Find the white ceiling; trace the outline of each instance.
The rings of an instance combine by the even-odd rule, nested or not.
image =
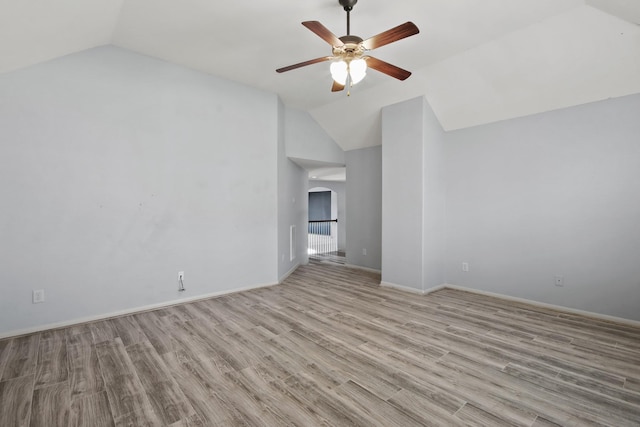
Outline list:
[[[309,179],[313,180],[324,181],[346,181],[346,167],[319,167],[321,168],[308,169],[308,173]]]
[[[377,49],[372,55],[414,72],[404,83],[370,70],[365,80],[352,89],[350,98],[344,93],[330,93],[331,81],[327,63],[313,65],[277,75],[275,68],[330,54],[330,46],[299,23],[306,20],[318,20],[338,36],[346,34],[346,15],[336,0],[266,0],[255,2],[187,0],[0,0],[0,74],[96,46],[110,44],[277,93],[287,105],[308,111],[345,151],[380,144],[380,107],[425,94],[445,131],[640,92],[640,0],[408,0],[404,1],[360,0],[351,14],[351,33],[367,38],[411,19],[421,30],[420,34]]]

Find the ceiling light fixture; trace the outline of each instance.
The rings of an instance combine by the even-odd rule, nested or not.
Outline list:
[[[330,67],[330,70],[333,80],[343,86],[347,85],[347,79],[349,79],[351,85],[356,84],[363,80],[366,75],[367,66],[365,60],[361,58],[346,61],[342,59],[338,61],[333,62]]]
[[[400,80],[405,80],[410,76],[411,72],[368,55],[368,51],[419,33],[419,29],[410,21],[390,29],[365,40],[358,36],[350,35],[350,13],[358,0],[337,0],[347,14],[347,35],[338,37],[318,21],[305,21],[301,23],[332,46],[332,55],[317,58],[277,69],[276,72],[280,73],[325,61],[332,61],[330,70],[333,81],[331,92],[343,91],[347,86],[347,95],[349,95],[349,88],[363,80],[366,75],[367,69],[370,68]]]

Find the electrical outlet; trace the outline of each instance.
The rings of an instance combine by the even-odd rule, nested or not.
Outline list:
[[[179,273],[178,271],[178,281],[183,281],[184,279],[184,271],[180,271]]]
[[[34,304],[39,303],[43,303],[45,300],[45,291],[43,290],[33,290],[32,299],[32,303]]]
[[[367,249],[365,248],[362,249],[362,253],[365,257],[367,254]]]
[[[462,265],[462,271],[465,272],[469,272],[469,263],[467,262],[463,262]]]
[[[564,286],[564,277],[562,276],[554,276],[554,280],[555,286],[561,287]]]

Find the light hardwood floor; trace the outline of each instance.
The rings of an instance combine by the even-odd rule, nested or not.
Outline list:
[[[355,425],[372,426],[455,425],[585,426],[589,425],[640,426],[640,328],[603,321],[459,291],[442,290],[425,297],[379,287],[379,275],[341,266],[314,263],[298,269],[283,285],[244,292],[163,309],[0,341],[0,426],[214,426]]]

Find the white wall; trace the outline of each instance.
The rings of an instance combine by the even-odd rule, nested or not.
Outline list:
[[[348,264],[379,270],[381,266],[382,197],[382,155],[381,146],[348,151],[345,153],[346,161],[346,213],[348,229],[348,237],[346,243],[346,260]],[[363,248],[367,251],[367,255],[363,255]]]
[[[446,279],[451,284],[640,321],[640,119],[640,95],[634,95],[448,133],[446,148],[447,216],[446,245]],[[556,287],[553,280],[556,275],[564,276],[564,287]],[[470,272],[461,272],[461,262],[469,262]]]
[[[423,165],[424,153],[423,141],[424,102],[422,98],[414,99],[384,107],[382,113],[382,242],[382,281],[386,283],[418,290],[423,290],[423,193],[424,169]]]
[[[287,107],[283,107],[284,112],[282,125],[284,138],[284,152],[286,159],[279,157],[279,165],[285,168],[286,172],[279,168],[279,175],[286,174],[287,178],[282,178],[288,187],[280,187],[287,193],[286,197],[281,193],[279,207],[282,209],[289,204],[292,209],[291,216],[285,218],[292,224],[297,222],[298,250],[298,255],[295,261],[283,263],[282,258],[283,249],[282,233],[280,239],[280,258],[279,277],[281,278],[296,265],[308,263],[307,245],[308,237],[307,231],[308,209],[308,172],[300,167],[342,166],[345,162],[345,156],[343,150],[327,134],[307,112]],[[286,220],[279,214],[279,223],[281,227],[285,225]]]
[[[278,250],[279,257],[278,262],[278,280],[282,280],[298,266],[308,263],[307,244],[307,235],[306,231],[308,202],[307,189],[308,173],[286,156],[285,136],[286,132],[286,116],[290,111],[279,100],[278,107],[278,127],[279,131],[278,142]],[[295,225],[295,246],[293,254],[290,247],[290,227]]]
[[[303,171],[282,157],[282,132],[287,156],[290,142],[318,133],[313,124],[301,127],[299,112],[285,113],[276,96],[112,47],[102,47],[0,76],[0,261],[0,334],[184,298],[276,282],[295,262],[281,263],[281,254],[288,245],[289,224],[306,217],[306,185],[297,181]],[[640,94],[445,134],[445,163],[430,164],[442,147],[431,145],[429,109],[417,104],[406,111],[424,110],[420,117],[422,149],[395,159],[396,169],[411,162],[418,151],[425,167],[417,181],[403,177],[388,190],[413,193],[418,186],[423,218],[416,223],[426,231],[439,222],[437,208],[429,220],[429,194],[439,201],[444,164],[446,188],[445,280],[450,283],[640,321],[640,172],[639,120]],[[382,148],[375,147],[347,152],[347,263],[380,269],[382,217]],[[45,289],[46,303],[31,305],[31,289]],[[177,293],[176,272],[185,270],[187,293]],[[415,132],[403,128],[400,114],[386,131]],[[564,275],[565,287],[554,287],[553,275]],[[437,260],[423,241],[424,260]],[[400,208],[385,197],[385,211]],[[322,161],[341,157],[330,149]],[[459,271],[463,260],[470,263],[469,273]],[[296,194],[303,194],[299,204],[292,202]]]
[[[425,98],[422,98],[423,122],[423,191],[422,195],[423,211],[423,289],[427,290],[445,284],[445,224],[446,220],[445,211],[446,196],[445,192],[446,186],[445,163],[445,142],[446,134]]]
[[[382,253],[382,282],[419,290],[432,288],[445,282],[484,291],[640,321],[640,138],[640,94],[447,133],[442,130],[428,105],[420,97],[383,108],[382,183],[383,192]],[[555,287],[554,276],[563,276],[564,287]],[[469,262],[470,272],[462,272],[462,262]]]
[[[345,157],[344,152],[334,141],[307,112],[290,108],[286,108],[285,123],[285,133],[286,155],[291,158],[303,162],[310,161],[319,165],[344,165],[345,161]]]
[[[382,115],[382,188],[383,192],[382,253],[382,281],[387,284],[423,291],[444,284],[444,210],[445,206],[444,143],[445,133],[423,96],[383,108]]]
[[[278,100],[277,96],[112,47],[101,47],[0,76],[0,236],[0,333],[206,294],[278,282],[277,191]],[[31,305],[31,289],[45,289],[46,303]],[[177,271],[185,271],[187,293],[177,293]]]
[[[309,180],[309,187],[310,191],[316,187],[326,188],[335,192],[336,193],[338,228],[338,249],[342,251],[346,251],[347,222],[346,211],[346,186],[345,182],[316,180]]]

